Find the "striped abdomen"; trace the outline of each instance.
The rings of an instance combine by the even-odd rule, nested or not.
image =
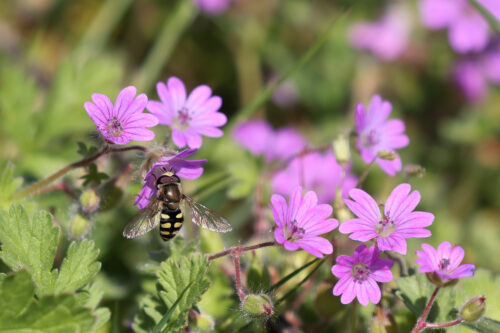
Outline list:
[[[180,209],[173,210],[167,209],[169,208],[164,208],[161,213],[160,224],[160,235],[165,242],[173,238],[178,232],[182,226],[184,221],[182,213]]]

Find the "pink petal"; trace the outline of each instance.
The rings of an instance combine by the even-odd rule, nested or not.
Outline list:
[[[390,216],[394,220],[397,212],[399,212],[399,208],[403,203],[406,199],[411,189],[411,185],[404,183],[395,187],[387,199],[384,207],[384,211],[385,215]]]
[[[381,296],[381,292],[379,287],[375,281],[374,279],[370,278],[366,280],[365,284],[368,294],[368,296],[370,300],[373,304],[377,304],[380,302]]]
[[[172,129],[172,139],[175,145],[181,148],[187,145],[187,139],[184,133],[181,131],[174,129]]]
[[[310,236],[316,236],[330,232],[335,229],[338,225],[338,221],[335,219],[328,219],[326,220],[321,220],[319,221],[315,224],[311,226],[307,226],[306,231],[306,233]]]
[[[223,136],[224,132],[221,130],[215,127],[204,126],[202,127],[193,127],[193,131],[194,130],[200,134],[210,137],[219,137]]]
[[[459,246],[455,246],[451,251],[450,258],[449,256],[450,264],[449,266],[451,270],[452,269],[456,268],[462,261],[464,257],[464,249]]]
[[[377,222],[380,220],[381,216],[379,208],[377,204],[373,198],[368,194],[362,190],[358,189],[353,189],[349,192],[349,196],[355,200],[355,203],[349,200],[345,200],[345,202],[354,214],[356,214],[358,217],[366,219],[370,221]]]
[[[101,94],[97,93],[93,93],[91,97],[97,107],[102,110],[106,120],[112,118],[113,110],[113,105],[108,96]]]
[[[129,118],[124,124],[124,128],[151,127],[155,126],[159,123],[158,118],[151,114],[141,113],[136,113],[129,117]]]
[[[431,225],[434,219],[434,215],[428,212],[414,211],[395,222],[397,226],[397,230],[423,228]]]
[[[453,272],[451,275],[453,278],[464,277],[470,277],[474,275],[475,267],[475,265],[471,264],[465,264],[460,266],[455,270]]]
[[[347,266],[350,270],[355,263],[355,259],[354,261],[353,257],[346,255],[340,255],[336,258],[336,262],[338,265]]]
[[[170,77],[167,82],[169,97],[168,101],[167,101],[174,112],[180,110],[185,106],[186,96],[186,91],[185,87],[183,83],[179,78],[175,77]]]
[[[394,234],[391,235],[387,237],[381,237],[377,238],[377,242],[378,246],[381,251],[392,251],[405,255],[407,250],[407,247],[405,239]]]
[[[460,53],[475,52],[481,51],[487,46],[489,39],[489,29],[488,24],[480,14],[475,13],[462,16],[460,19],[453,22],[449,30],[449,40],[454,50]]]
[[[185,107],[191,110],[195,110],[208,100],[209,97],[211,96],[212,92],[211,88],[206,85],[201,85],[197,87],[190,93],[190,94],[186,102]]]
[[[284,246],[286,250],[291,251],[296,251],[299,247],[299,246],[296,242],[286,241],[285,240]]]
[[[193,131],[187,131],[186,130],[185,135],[187,139],[187,143],[190,148],[196,149],[200,148],[202,144],[202,140],[201,135]]]
[[[346,234],[354,232],[365,231],[374,231],[375,228],[373,222],[365,220],[366,219],[352,219],[344,222],[340,225],[339,230],[342,233]]]
[[[275,228],[274,235],[275,239],[279,244],[283,244],[286,240],[283,233],[283,228],[281,226],[276,229]]]
[[[341,299],[341,303],[343,304],[347,304],[351,303],[356,296],[355,287],[355,282],[351,280],[350,283],[347,284],[342,294]]]
[[[298,185],[292,192],[289,199],[289,204],[288,213],[286,219],[288,221],[296,221],[296,215],[300,207],[302,199],[302,188]]]
[[[274,219],[276,223],[279,227],[282,227],[288,222],[287,217],[287,213],[288,209],[286,201],[283,196],[282,196],[278,194],[273,194],[271,198],[271,202],[272,204],[271,206],[273,214]]]
[[[108,121],[106,117],[106,112],[102,110],[92,103],[90,102],[85,102],[84,104],[84,108],[85,108],[89,116],[95,124],[99,127],[105,128]]]
[[[120,117],[121,115],[125,114],[131,103],[132,103],[137,92],[137,89],[133,86],[129,86],[121,90],[121,91],[116,99],[113,112],[113,116],[115,116],[121,119]]]
[[[355,289],[359,303],[364,306],[368,305],[369,302],[368,293],[365,287],[365,283],[356,283],[355,285]]]
[[[214,96],[210,98],[204,103],[198,109],[194,110],[197,115],[200,114],[207,114],[214,113],[219,110],[222,105],[222,99],[218,96]]]
[[[190,124],[191,126],[196,127],[204,127],[208,126],[213,127],[219,127],[225,125],[227,121],[227,118],[225,114],[218,112],[213,112],[211,113],[206,113],[198,115],[194,115],[194,117]]]
[[[356,129],[358,133],[361,133],[366,126],[366,113],[365,106],[360,103],[356,105],[355,120],[356,125]]]
[[[155,135],[153,131],[143,128],[127,128],[123,131],[129,136],[130,140],[141,141],[149,141],[154,139]]]
[[[353,279],[350,275],[340,277],[340,278],[335,285],[333,289],[333,295],[338,296],[344,293],[347,288],[352,284],[354,283]],[[332,267],[332,273],[333,271],[333,267],[337,266],[336,265]]]
[[[393,276],[391,271],[389,269],[385,269],[383,270],[379,270],[373,271],[370,273],[370,277],[379,282],[385,283],[389,282],[393,280]]]
[[[385,160],[378,158],[376,160],[377,163],[386,174],[390,176],[395,176],[402,168],[402,163],[400,158],[398,154],[397,159],[391,160]],[[390,149],[389,149],[387,149],[393,153],[396,153]]]
[[[136,98],[132,100],[129,106],[120,114],[118,118],[123,122],[127,122],[128,119],[136,114],[141,113],[145,108],[148,102],[147,96],[145,94],[141,94],[136,97]]]
[[[329,254],[333,253],[333,247],[331,243],[327,239],[320,237],[309,237],[301,239],[296,242],[301,248],[313,255],[321,258],[324,256],[321,254]]]
[[[172,115],[169,111],[170,109],[168,108],[163,104],[159,102],[155,101],[148,101],[148,103],[146,107],[148,111],[155,115],[155,116],[159,121],[161,124],[170,126],[172,123]]]
[[[339,278],[343,277],[345,275],[351,275],[351,273],[352,267],[349,267],[337,264],[337,265],[332,266],[331,271],[333,275]]]

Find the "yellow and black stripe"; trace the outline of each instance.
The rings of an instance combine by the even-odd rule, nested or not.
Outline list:
[[[165,242],[173,238],[178,233],[182,226],[184,220],[183,215],[180,209],[172,210],[166,208],[161,211],[160,226],[160,235]]]

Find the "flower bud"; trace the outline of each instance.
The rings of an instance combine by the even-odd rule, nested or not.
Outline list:
[[[247,295],[241,304],[241,308],[244,313],[251,317],[262,318],[266,318],[274,314],[274,306],[272,301],[270,297],[264,294],[254,295],[256,294]]]
[[[84,237],[90,228],[90,221],[84,217],[78,214],[71,219],[71,220],[69,224],[70,226],[69,230],[73,237],[80,238],[80,237]]]
[[[391,161],[396,159],[397,157],[398,159],[398,154],[392,151],[388,150],[379,150],[377,154],[377,157],[382,159],[385,160]]]
[[[397,333],[399,330],[396,322],[392,314],[384,310],[380,307],[378,307],[375,315],[372,319],[371,328],[370,332],[375,333]]]
[[[85,212],[89,213],[94,212],[97,208],[100,202],[100,199],[98,195],[94,189],[90,188],[89,188],[82,193],[79,200],[82,207]]]
[[[458,279],[451,279],[445,280],[447,279],[442,279],[439,275],[434,272],[429,272],[431,273],[426,273],[426,276],[429,281],[435,285],[441,287],[451,286],[456,284],[458,281]]]
[[[423,167],[419,165],[406,165],[404,169],[404,173],[405,177],[409,178],[410,177],[415,177],[419,178],[423,177],[426,171],[427,170]]]
[[[340,134],[333,142],[333,150],[338,163],[342,165],[344,165],[348,163],[351,159],[351,155],[349,141],[345,134]]]
[[[486,310],[486,306],[485,302],[486,298],[483,294],[483,296],[474,297],[467,301],[460,311],[460,317],[465,321],[469,322],[473,322],[479,320],[484,314]]]
[[[212,332],[214,329],[215,325],[213,317],[207,314],[201,313],[202,314],[197,314],[194,319],[194,331],[199,333]]]

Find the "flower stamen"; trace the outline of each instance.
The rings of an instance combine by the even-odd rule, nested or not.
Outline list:
[[[106,130],[108,135],[114,137],[118,137],[122,135],[123,129],[122,123],[120,122],[116,116],[112,117],[114,118],[109,119],[107,124],[106,126]]]

